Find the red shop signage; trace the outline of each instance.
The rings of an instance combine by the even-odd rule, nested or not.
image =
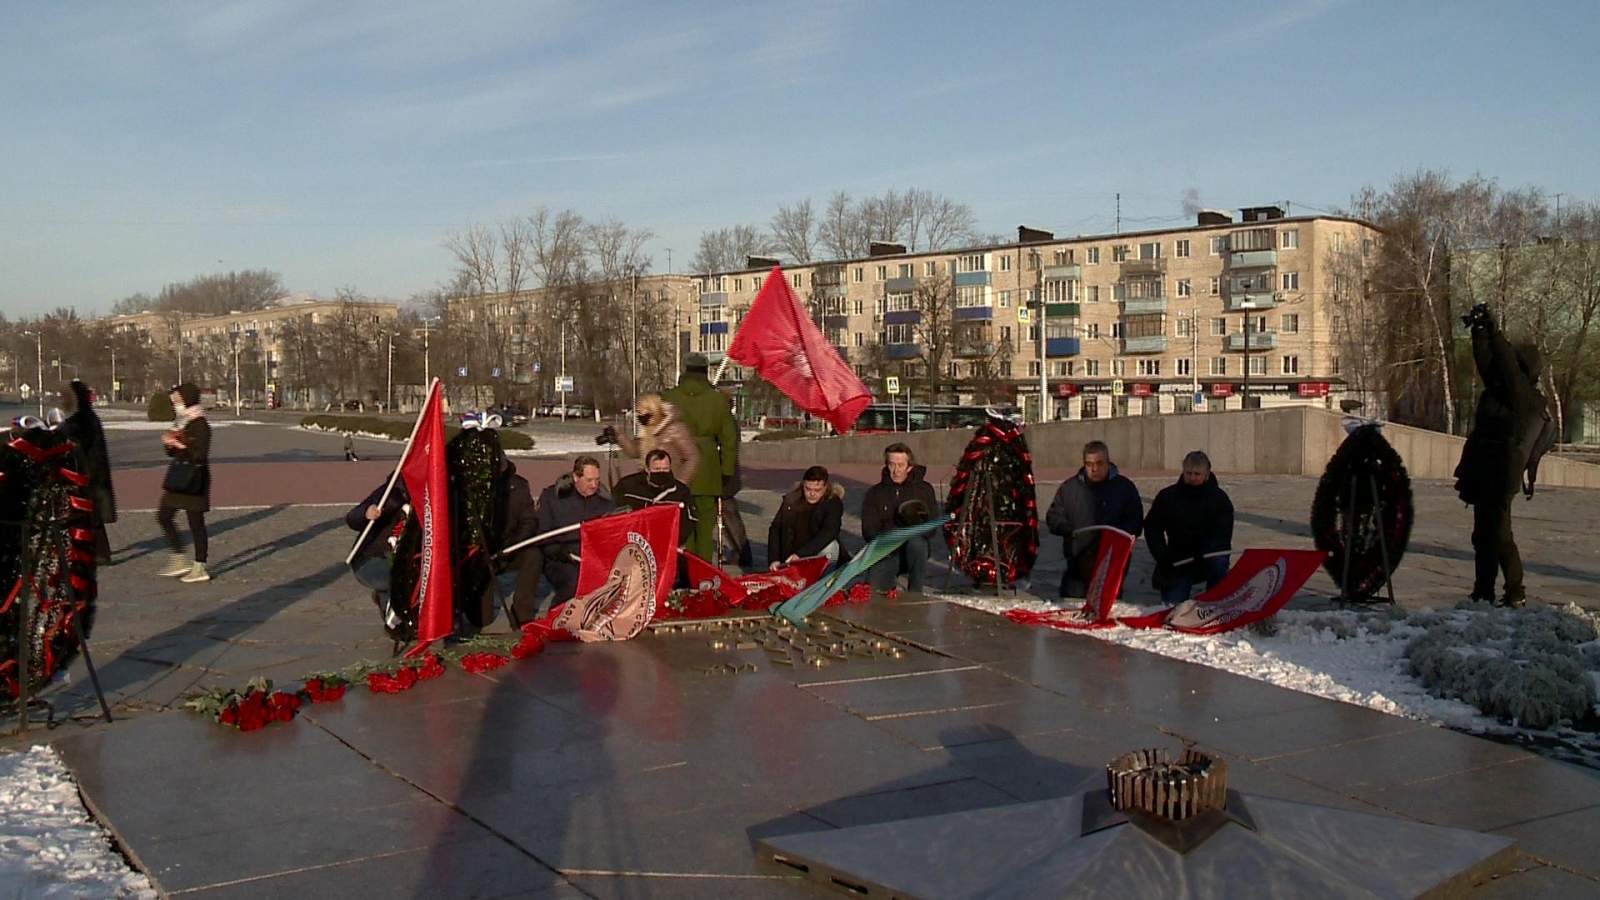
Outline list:
[[[1153,390],[1151,385],[1147,383],[1135,383],[1130,386],[1130,395],[1140,397],[1147,397],[1153,395]]]
[[[1303,382],[1297,385],[1299,396],[1310,398],[1319,398],[1328,396],[1330,385],[1328,382]]]
[[[1217,397],[1225,397],[1232,396],[1234,392],[1232,383],[1215,383],[1211,385],[1211,395]]]
[[[1056,392],[1059,397],[1071,397],[1079,394],[1079,388],[1076,384],[1065,382],[1056,384]]]

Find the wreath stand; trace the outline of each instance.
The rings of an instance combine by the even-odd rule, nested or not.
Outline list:
[[[24,539],[21,543],[23,550],[19,575],[21,586],[13,602],[17,605],[17,672],[18,694],[15,702],[18,719],[18,735],[27,732],[34,709],[43,709],[46,728],[55,727],[54,708],[48,701],[30,695],[30,628],[32,621],[28,613],[35,582],[36,562],[28,542]],[[82,654],[105,721],[109,723],[113,721],[113,716],[99,680],[88,642],[82,631],[80,617],[75,610],[70,619],[73,635]],[[10,522],[4,524],[22,531],[26,529],[26,523]],[[67,589],[76,601],[76,591],[68,578]],[[65,548],[58,544],[55,548],[65,559]]]
[[[1000,557],[999,524],[995,519],[993,473],[991,467],[985,465],[983,474],[984,496],[987,507],[991,545],[991,552],[989,559],[993,567],[993,573],[995,596],[997,600],[1005,600],[1007,589],[1014,598],[1017,593],[1015,586],[1007,588],[1002,584],[1002,561]],[[948,591],[950,577],[954,568],[953,563],[947,565],[941,590]],[[974,584],[975,592],[984,585]]]
[[[1345,524],[1343,576],[1341,580],[1338,602],[1342,605],[1372,605],[1373,601],[1352,596],[1350,586],[1350,570],[1352,564],[1357,502],[1357,489],[1363,485],[1359,477],[1353,473],[1349,480],[1349,499]],[[1387,538],[1385,532],[1382,501],[1373,475],[1369,470],[1366,474],[1365,486],[1370,492],[1372,503],[1372,519],[1377,534],[1384,574],[1384,584],[1387,594],[1387,602],[1391,605],[1397,604],[1392,581],[1393,568],[1390,561]]]

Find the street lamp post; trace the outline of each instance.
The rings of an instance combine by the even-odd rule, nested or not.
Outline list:
[[[386,412],[393,412],[393,372],[394,334],[392,326],[388,332],[387,375],[386,398]]]
[[[36,376],[37,382],[36,387],[37,395],[38,415],[42,419],[44,414],[43,368],[42,363],[42,331],[23,331],[23,335],[36,337]]]
[[[1048,364],[1046,330],[1047,316],[1046,304],[1043,290],[1043,274],[1042,263],[1038,249],[1032,249],[1030,255],[1036,274],[1037,326],[1039,330],[1038,350],[1040,370],[1040,391],[1039,422],[1049,422]]]
[[[1245,313],[1243,335],[1243,367],[1242,398],[1242,409],[1250,410],[1250,336],[1252,328],[1251,313],[1255,308],[1253,301],[1246,299],[1239,306]]]
[[[116,353],[114,345],[106,345],[102,348],[110,351],[111,373],[111,399],[114,403],[117,398]]]

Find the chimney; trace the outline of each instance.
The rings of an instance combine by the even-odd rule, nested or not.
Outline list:
[[[769,269],[782,264],[777,257],[757,256],[752,255],[747,257],[747,264],[746,268],[750,269],[765,268]]]
[[[874,257],[898,255],[902,255],[907,252],[904,244],[882,241],[870,241],[868,257]]]
[[[1197,222],[1198,226],[1211,226],[1232,224],[1233,218],[1225,212],[1213,209],[1203,209],[1198,212]]]
[[[1241,221],[1246,223],[1267,221],[1284,218],[1284,210],[1277,206],[1262,206],[1241,209]]]
[[[1053,232],[1022,225],[1017,226],[1018,244],[1049,242],[1055,239]]]

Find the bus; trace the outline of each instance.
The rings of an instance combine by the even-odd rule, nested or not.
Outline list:
[[[1017,414],[1016,408],[1008,405],[934,405],[931,409],[926,405],[914,405],[908,410],[905,404],[875,404],[867,406],[855,424],[854,433],[878,433],[898,431],[940,429],[962,427],[973,427],[983,424],[987,418],[987,410],[992,409],[1004,416],[1013,417]]]

